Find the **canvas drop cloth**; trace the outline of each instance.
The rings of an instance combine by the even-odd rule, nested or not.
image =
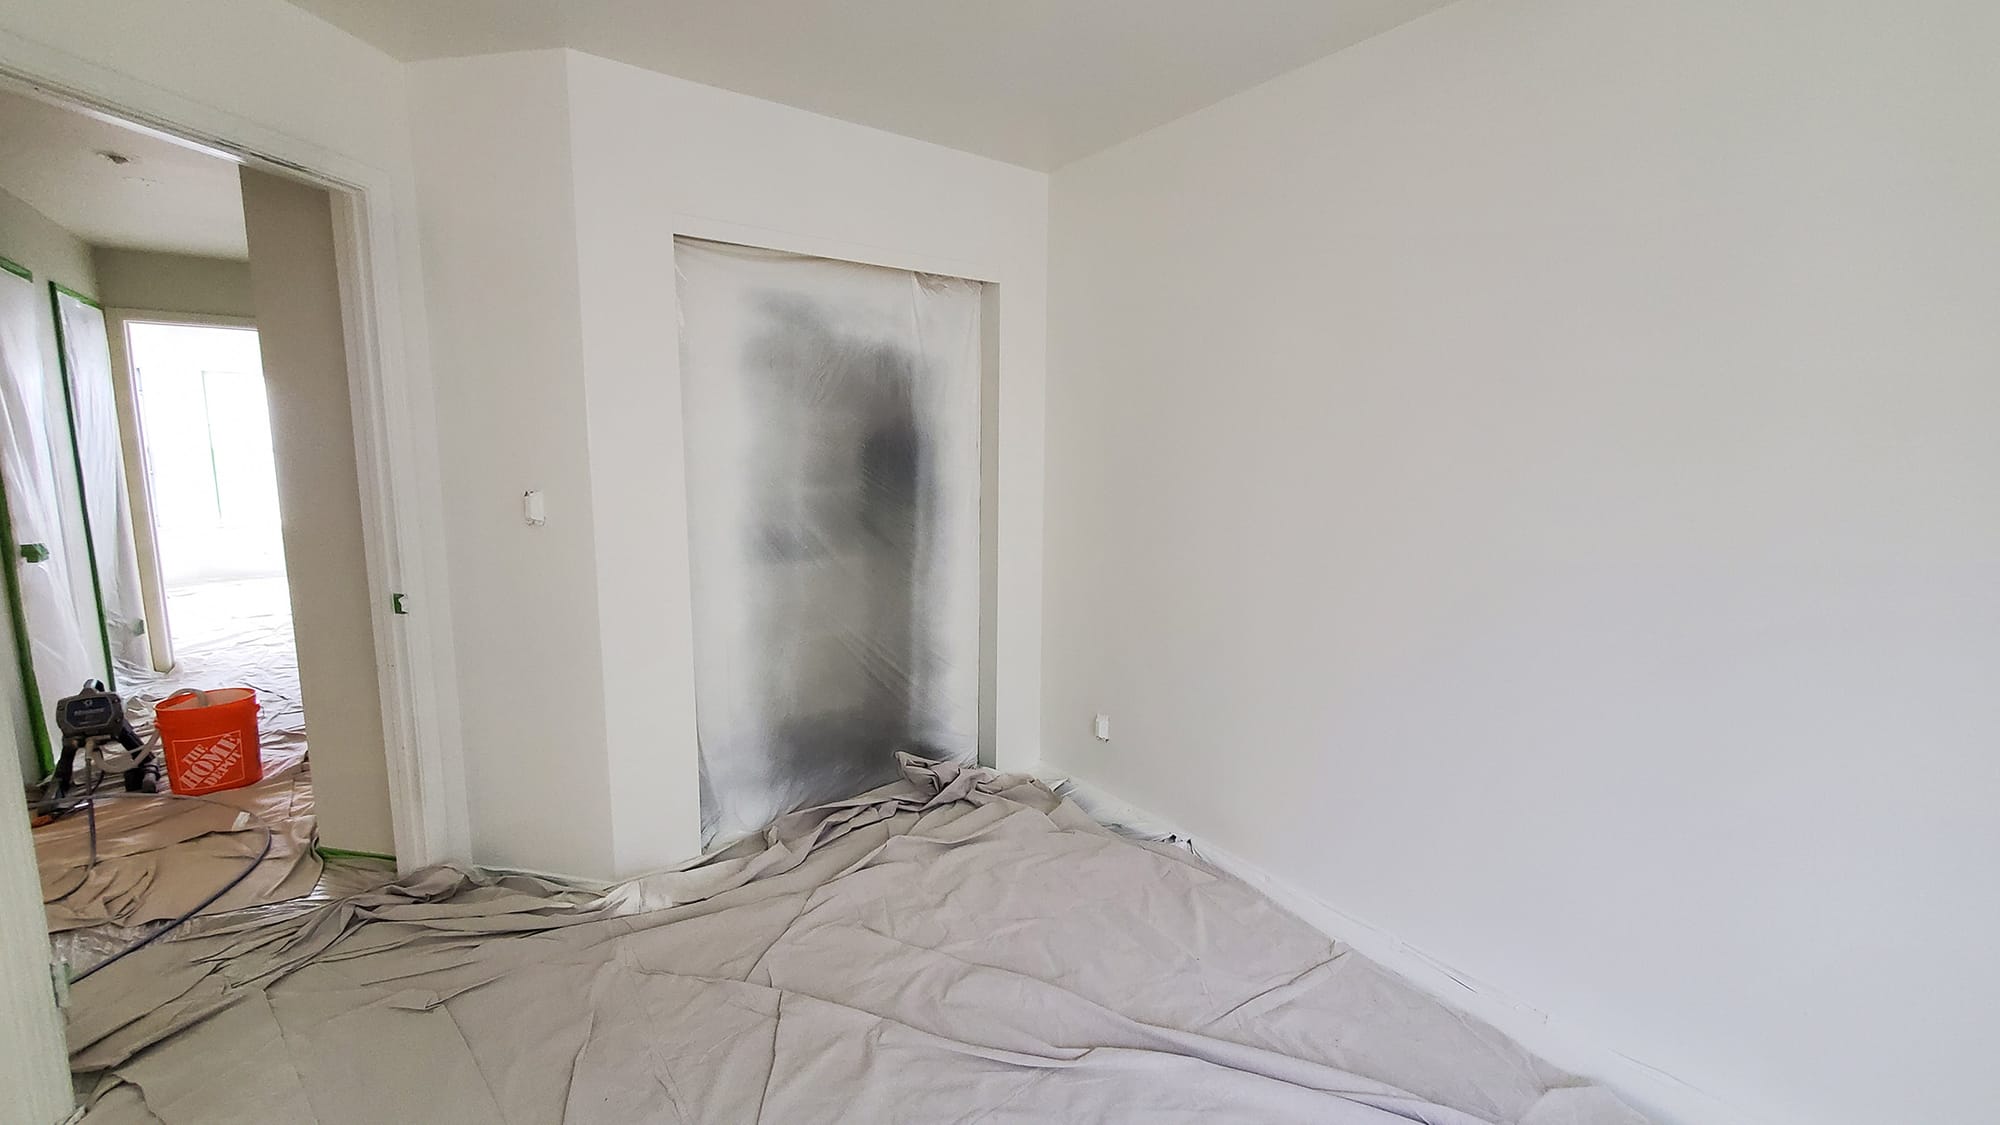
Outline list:
[[[215,924],[130,957],[77,986],[69,1016],[73,1065],[91,1086],[91,1122],[541,1122],[1126,1121],[1634,1125],[1642,1120],[1605,1093],[1552,1070],[1497,1033],[1430,1000],[1183,852],[1119,839],[1038,783],[969,766],[902,758],[905,779],[867,795],[791,814],[766,831],[687,867],[593,892],[442,867],[279,923]]]

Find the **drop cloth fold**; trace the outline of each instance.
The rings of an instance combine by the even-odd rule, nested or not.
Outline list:
[[[1634,1125],[1643,1121],[1603,1090],[1576,1083],[1489,1028],[1433,1001],[1185,853],[1120,840],[1044,787],[1024,778],[905,757],[903,781],[860,797],[788,815],[763,833],[685,867],[589,893],[544,880],[440,867],[279,923],[198,920],[189,934],[125,959],[77,986],[70,1012],[73,1068],[98,1073],[90,1120],[187,1122],[1076,1121],[1308,1121],[1352,1125]]]
[[[113,793],[97,800],[98,862],[92,866],[85,814],[78,812],[35,832],[37,855],[49,928],[54,932],[106,924],[130,927],[175,918],[244,872],[263,849],[265,828],[272,832],[270,849],[250,873],[211,908],[218,913],[299,896],[310,892],[322,869],[313,849],[315,825],[309,767],[301,750],[267,763],[265,778],[255,785],[194,798]]]

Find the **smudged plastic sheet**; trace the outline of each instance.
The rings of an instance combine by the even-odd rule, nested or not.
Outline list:
[[[897,750],[932,760],[972,760],[977,752],[978,694],[980,301],[977,282],[694,240],[676,241],[704,843],[741,836],[794,809],[853,794],[894,778]]]

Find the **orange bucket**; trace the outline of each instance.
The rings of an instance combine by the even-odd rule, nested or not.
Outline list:
[[[258,782],[263,775],[257,725],[258,706],[254,689],[239,687],[211,691],[181,690],[161,701],[155,708],[156,728],[162,740],[170,786],[174,794],[193,795],[237,788]]]

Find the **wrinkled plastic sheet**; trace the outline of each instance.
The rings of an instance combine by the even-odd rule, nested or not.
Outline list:
[[[36,329],[48,312],[39,286],[10,272],[0,274],[0,437],[0,477],[17,547],[40,546],[48,554],[38,562],[8,560],[18,575],[29,640],[29,659],[38,682],[40,719],[54,747],[57,739],[54,711],[57,700],[76,691],[86,680],[103,674],[102,649],[94,617],[85,619],[76,593],[88,587],[87,558],[80,535],[72,534],[62,515],[62,473],[74,474],[67,428],[59,425],[63,412],[59,375],[44,363]]]
[[[77,985],[68,1015],[71,1061],[91,1099],[89,1122],[548,1123],[659,1121],[1240,1121],[1367,1125],[1644,1125],[1608,1092],[1565,1075],[1490,1028],[1426,996],[1184,852],[1122,840],[1029,778],[903,757],[904,780],[872,793],[783,817],[767,831],[687,866],[591,893],[543,880],[439,867],[287,920],[234,927],[146,950]]]
[[[196,938],[219,929],[274,924],[395,881],[396,873],[394,861],[369,857],[335,855],[324,859],[317,879],[307,892],[293,897],[199,915],[177,928],[165,941]],[[86,971],[134,944],[170,927],[170,922],[163,920],[132,926],[104,924],[50,934],[54,956],[74,974]]]
[[[68,293],[56,291],[55,303],[69,393],[69,420],[73,430],[76,467],[82,481],[84,508],[90,531],[89,548],[95,563],[95,595],[103,616],[104,633],[99,643],[109,642],[111,658],[118,669],[149,664],[132,509],[124,464],[105,318],[101,309]],[[77,685],[59,685],[58,695],[72,694]]]
[[[758,830],[780,813],[864,790],[892,778],[897,750],[934,760],[971,760],[978,740],[980,286],[977,282],[694,240],[676,242],[704,843]]]

